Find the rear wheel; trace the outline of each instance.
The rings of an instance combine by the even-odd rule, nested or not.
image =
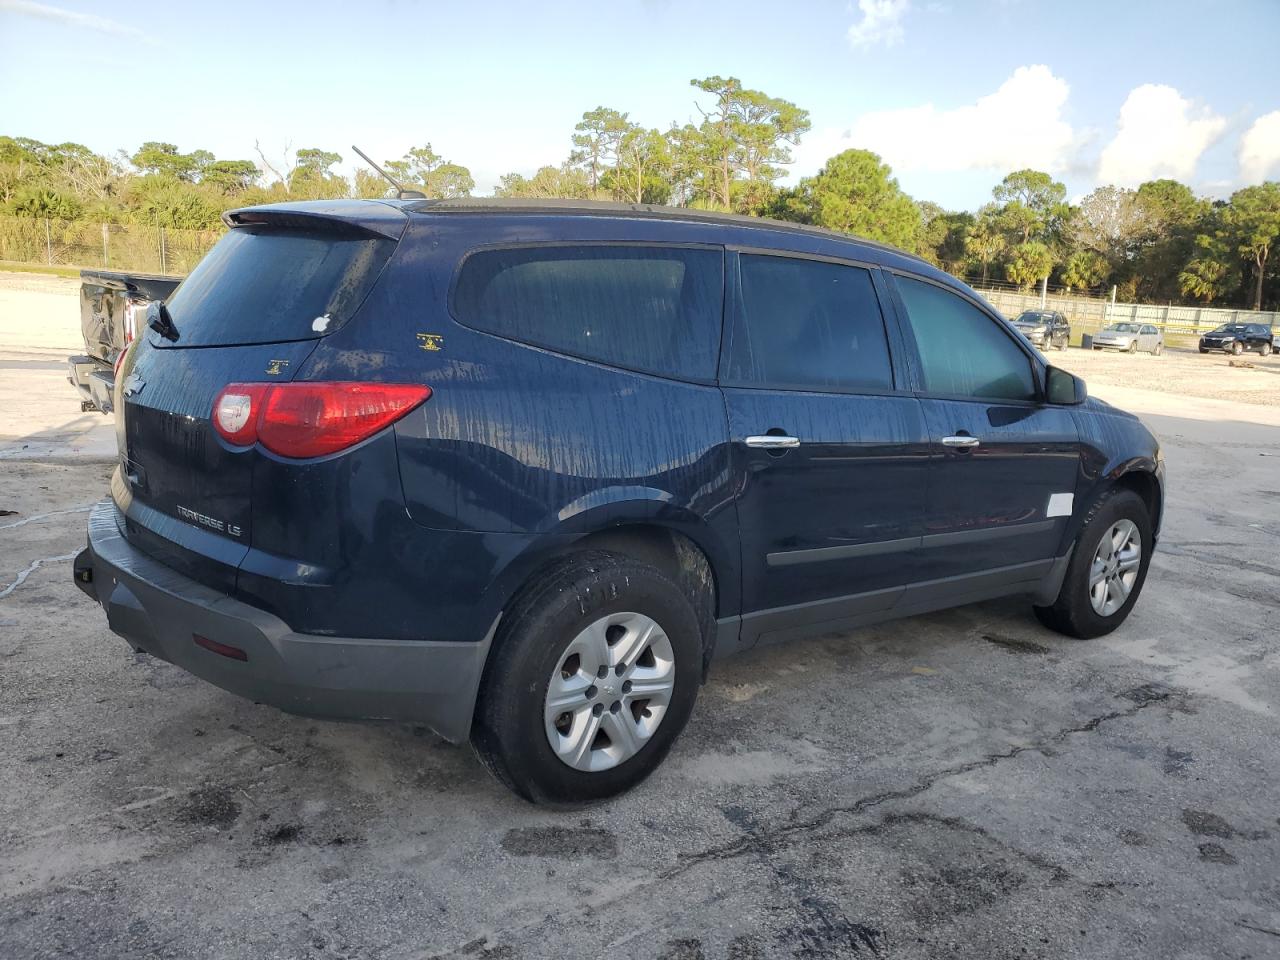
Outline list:
[[[1269,343],[1263,343],[1259,349],[1260,355],[1264,357],[1269,356],[1272,350],[1272,345]]]
[[[495,776],[524,798],[534,802],[575,803],[607,798],[635,786],[659,765],[690,716],[701,678],[702,646],[698,617],[684,592],[661,571],[620,554],[594,550],[563,559],[528,586],[504,617],[481,692],[472,739],[477,754]]]
[[[1114,487],[1094,504],[1078,539],[1058,596],[1052,605],[1034,608],[1037,618],[1050,629],[1076,638],[1092,638],[1110,633],[1124,622],[1140,594],[1147,572],[1152,544],[1151,521],[1144,501],[1134,491]]]
[[[1155,346],[1152,351],[1153,355],[1158,356],[1162,355],[1163,349],[1163,342],[1158,342]]]

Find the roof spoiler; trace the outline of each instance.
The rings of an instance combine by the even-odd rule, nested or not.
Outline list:
[[[388,204],[372,201],[345,200],[274,204],[230,210],[222,215],[223,222],[230,228],[265,226],[327,233],[354,238],[382,238],[400,240],[408,223],[408,217],[398,209]]]

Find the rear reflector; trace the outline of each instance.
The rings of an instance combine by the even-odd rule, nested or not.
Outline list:
[[[193,634],[193,641],[198,645],[216,654],[239,661],[247,662],[248,658],[247,653],[242,649],[215,641],[198,634]]]
[[[281,456],[292,458],[312,458],[335,453],[361,442],[407,414],[430,397],[432,390],[425,385],[326,381],[282,383],[236,383],[228,385],[215,400],[211,418],[217,431],[230,445],[247,446],[256,443]]]

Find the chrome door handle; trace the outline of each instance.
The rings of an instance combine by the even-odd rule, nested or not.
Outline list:
[[[787,449],[800,447],[800,439],[791,436],[763,435],[761,436],[748,436],[744,441],[747,447],[765,449]]]
[[[943,437],[941,442],[945,446],[955,448],[966,449],[977,448],[980,444],[980,440],[976,437],[965,435]]]

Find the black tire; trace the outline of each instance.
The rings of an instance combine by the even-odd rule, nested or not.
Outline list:
[[[660,570],[618,553],[595,550],[574,554],[555,563],[526,586],[503,616],[479,696],[472,735],[473,749],[493,775],[520,796],[534,803],[575,804],[612,797],[639,784],[660,764],[690,717],[701,680],[703,649],[699,619],[687,596]],[[670,640],[675,662],[675,681],[669,707],[648,741],[630,758],[607,770],[587,772],[574,769],[558,757],[548,741],[543,712],[549,682],[571,640],[586,626],[609,614],[625,611],[644,614],[657,622]]]
[[[1152,351],[1152,355],[1157,356],[1162,355],[1163,349],[1163,343],[1157,343]]]
[[[1142,591],[1150,560],[1152,548],[1151,519],[1144,501],[1133,491],[1123,488],[1111,488],[1091,506],[1076,544],[1057,598],[1051,606],[1034,606],[1035,616],[1043,625],[1056,632],[1079,639],[1090,639],[1108,634],[1121,625],[1128,616]],[[1104,617],[1094,610],[1089,598],[1089,575],[1095,552],[1105,532],[1120,519],[1129,519],[1135,524],[1141,537],[1141,554],[1137,578],[1125,603],[1111,615]]]
[[[1259,347],[1259,352],[1262,357],[1268,357],[1272,351],[1272,345],[1269,343],[1264,343]]]
[[[1206,348],[1202,347],[1199,348],[1199,353],[1202,354],[1206,354],[1210,351]]]
[[[1243,344],[1239,341],[1234,341],[1230,349],[1233,355],[1238,356],[1244,352]]]
[[[1137,341],[1135,340],[1130,342],[1127,351],[1128,353],[1132,354],[1136,353],[1137,349]]]

